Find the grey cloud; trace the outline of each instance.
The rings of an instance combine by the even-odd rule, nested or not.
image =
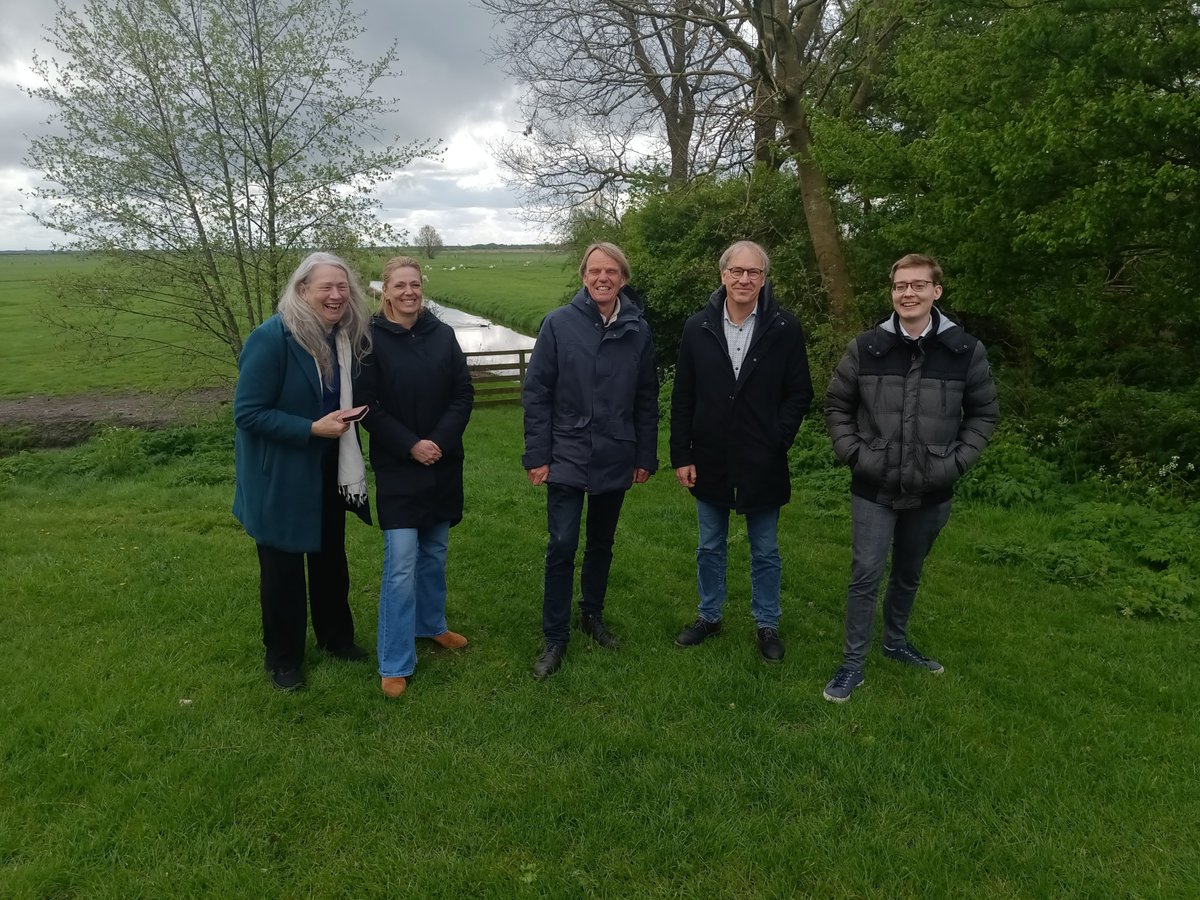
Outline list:
[[[517,130],[515,88],[487,58],[493,25],[491,14],[475,5],[475,0],[442,0],[438,3],[388,0],[357,0],[366,31],[358,40],[354,52],[365,59],[377,58],[395,38],[398,45],[397,67],[403,77],[384,79],[379,93],[397,98],[397,113],[379,125],[402,141],[426,138],[447,139],[468,125],[498,120]],[[521,240],[528,230],[515,217],[516,198],[506,189],[460,188],[454,181],[466,173],[449,172],[441,161],[417,160],[392,183],[381,187],[378,198],[387,216],[405,216],[407,210],[429,210],[448,218],[458,207],[465,211],[446,228],[468,228],[471,215],[496,231],[500,215],[511,238]],[[27,137],[41,132],[47,111],[16,88],[12,78],[16,63],[28,64],[34,50],[47,48],[43,28],[54,19],[55,6],[25,0],[0,0],[0,106],[5,112],[5,128],[0,131],[0,170],[18,168],[27,151]],[[10,177],[0,179],[0,208],[4,229],[0,247],[21,246],[40,234],[40,241],[29,246],[49,246],[57,237],[43,232],[17,209],[21,201]],[[474,242],[468,235],[460,240]]]
[[[377,193],[380,203],[386,207],[447,209],[458,207],[497,208],[509,208],[517,205],[517,199],[507,188],[483,188],[461,187],[455,183],[455,176],[436,173],[430,173],[419,177],[400,177]]]
[[[384,0],[366,0],[362,4],[367,31],[358,43],[365,58],[377,58],[394,38],[398,43],[401,78],[389,79],[384,90],[400,99],[405,137],[447,138],[460,127],[473,121],[517,115],[510,84],[502,72],[486,60],[492,32],[492,16],[469,0],[443,0],[439,3],[425,2],[389,3]]]

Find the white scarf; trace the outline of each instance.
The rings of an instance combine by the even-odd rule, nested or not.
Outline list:
[[[364,462],[358,440],[356,427],[352,425],[339,437],[338,452],[338,489],[344,499],[355,509],[364,507],[367,503],[367,493]],[[353,405],[352,374],[352,356],[349,337],[344,329],[338,329],[335,335],[335,341],[339,367],[340,381],[339,390],[340,396],[339,409],[350,409]]]

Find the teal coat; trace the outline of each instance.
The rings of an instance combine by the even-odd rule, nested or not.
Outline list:
[[[277,314],[255,329],[246,340],[239,361],[239,375],[234,402],[236,487],[233,513],[255,542],[288,552],[318,552],[321,547],[321,459],[331,441],[311,435],[311,423],[321,417],[322,397],[316,361],[294,339]]]

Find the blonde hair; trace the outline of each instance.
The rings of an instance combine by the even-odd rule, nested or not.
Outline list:
[[[422,275],[422,266],[417,259],[407,256],[397,256],[388,260],[385,264],[381,275],[382,287],[380,292],[378,312],[386,316],[386,291],[389,279],[400,268],[413,268],[417,270],[418,274]],[[421,311],[424,312],[424,303],[422,299]]]
[[[899,268],[905,268],[927,266],[931,271],[931,279],[934,284],[940,285],[945,274],[936,259],[929,255],[917,253],[911,253],[902,257],[892,265],[889,276],[889,281],[893,281],[895,273]]]
[[[631,276],[631,269],[624,252],[615,244],[608,242],[594,242],[587,247],[583,254],[579,268],[579,275],[581,279],[585,276],[587,264],[590,255],[597,250],[607,255],[617,262],[624,281],[628,282]]]
[[[332,253],[316,252],[306,257],[292,274],[277,304],[277,311],[287,328],[301,347],[313,357],[317,364],[323,385],[332,387],[333,361],[328,342],[326,325],[311,306],[301,295],[299,289],[301,285],[306,285],[314,269],[321,265],[335,266],[345,272],[350,290],[350,296],[344,305],[343,315],[338,325],[348,337],[355,362],[360,362],[371,350],[369,319],[364,293],[356,275],[342,259]]]

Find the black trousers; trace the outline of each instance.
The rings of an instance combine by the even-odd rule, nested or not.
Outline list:
[[[337,452],[326,453],[322,467],[322,545],[318,553],[291,553],[261,544],[257,545],[260,568],[260,592],[265,666],[269,669],[300,668],[303,661],[307,629],[307,609],[311,606],[312,623],[318,646],[335,651],[347,650],[354,642],[354,626],[348,601],[349,577],[345,546],[345,507],[337,489]],[[306,590],[305,573],[306,556],[308,580]]]
[[[545,562],[543,616],[543,633],[547,644],[566,644],[569,640],[569,626],[576,556],[585,499],[587,504],[586,539],[580,579],[581,594],[580,609],[583,614],[594,617],[602,615],[607,589],[616,529],[626,491],[586,495],[583,490],[559,484],[547,484],[547,519],[549,535]]]

